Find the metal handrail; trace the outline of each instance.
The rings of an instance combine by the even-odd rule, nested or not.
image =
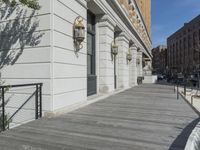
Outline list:
[[[1,104],[2,110],[2,118],[1,122],[2,126],[2,131],[5,131],[6,129],[6,123],[12,119],[24,106],[35,94],[35,119],[38,119],[42,117],[42,89],[43,83],[30,83],[32,84],[27,84],[11,85],[1,85],[0,88],[1,97],[0,97],[2,101],[2,106]],[[30,86],[35,86],[36,89],[34,93],[19,107],[13,114],[10,118],[6,119],[5,110],[5,93],[7,88],[11,88],[26,87],[32,87]],[[9,126],[8,127],[9,129]]]
[[[0,88],[10,88],[23,87],[33,86],[40,85],[41,85],[42,87],[43,83],[33,83],[29,84],[25,84],[13,85],[1,85]]]

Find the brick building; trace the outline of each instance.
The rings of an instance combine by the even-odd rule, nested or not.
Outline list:
[[[143,17],[145,23],[147,27],[147,29],[150,35],[151,33],[151,0],[136,0],[137,5],[141,11],[141,13]]]
[[[159,45],[159,46],[153,49],[152,50],[153,60],[152,58],[153,73],[158,74],[163,74],[167,72],[165,71],[167,66],[167,46],[161,45]]]
[[[167,40],[168,54],[168,66],[171,74],[172,73],[181,72],[185,74],[189,74],[193,73],[200,62],[200,51],[199,53],[200,47],[200,15],[199,15],[188,23],[185,23],[183,27],[170,36]]]

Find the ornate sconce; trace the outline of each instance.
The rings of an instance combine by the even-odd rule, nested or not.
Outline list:
[[[111,45],[111,52],[115,57],[118,53],[118,45],[117,45],[115,40],[114,40]]]
[[[140,65],[140,59],[138,57],[136,60],[136,64],[139,65]]]
[[[76,46],[76,50],[78,51],[83,48],[82,42],[84,41],[85,37],[85,27],[83,23],[83,18],[79,16],[75,19],[73,28],[74,32],[73,30],[74,33],[73,35],[74,41],[74,45]]]
[[[127,53],[127,60],[130,62],[132,59],[131,51],[129,47],[129,53]]]

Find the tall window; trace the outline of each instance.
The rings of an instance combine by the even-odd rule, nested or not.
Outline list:
[[[179,60],[179,51],[178,42],[176,42],[176,59],[175,57],[176,63],[176,67],[177,67],[179,63],[178,58]]]
[[[197,43],[196,39],[197,41],[196,36],[196,32],[194,32],[193,35],[193,46],[195,49],[196,46],[196,41]]]
[[[192,36],[188,35],[188,53],[189,55],[189,50],[191,47],[191,37]]]
[[[196,51],[196,47],[197,43],[196,43],[198,39],[197,39],[196,35],[197,36],[196,32],[193,32],[193,60],[196,61],[197,60]]]
[[[184,50],[183,57],[183,63],[186,64],[185,60],[186,62],[186,38],[184,36],[183,43],[183,52]]]
[[[97,84],[96,86],[97,81],[96,72],[96,60],[95,47],[95,15],[88,11],[87,18],[87,95],[89,96],[95,94],[96,94],[97,88]]]
[[[180,52],[179,59],[180,57],[179,61],[181,65],[183,61],[182,62],[183,56],[182,58],[183,54],[182,45],[182,40],[180,40],[179,43],[179,54]]]
[[[87,29],[87,67],[88,67],[87,71],[88,75],[94,75],[95,73],[95,17],[92,13],[88,12]]]

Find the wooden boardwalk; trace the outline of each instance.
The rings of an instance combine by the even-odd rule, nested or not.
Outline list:
[[[177,100],[172,87],[161,85],[155,85],[144,85],[130,89],[126,91],[110,97],[65,115],[54,118],[43,118],[39,120],[31,122],[6,132],[0,135],[0,150],[169,150],[183,150],[186,143],[187,139],[198,120],[199,116],[194,112],[186,102],[182,99]]]

